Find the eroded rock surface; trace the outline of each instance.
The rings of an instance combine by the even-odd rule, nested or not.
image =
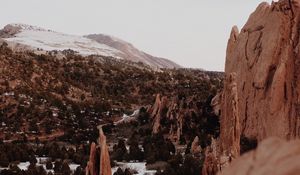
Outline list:
[[[183,119],[185,114],[189,112],[191,112],[191,110],[185,109],[182,105],[186,105],[184,100],[176,99],[170,99],[165,96],[161,97],[162,96],[158,94],[156,98],[156,100],[152,108],[148,109],[153,119],[153,133],[156,134],[163,129],[161,128],[163,127],[167,127],[161,125],[163,119],[164,120],[172,121],[170,125],[171,126],[167,126],[169,129],[169,137],[172,141],[177,142],[180,138],[182,134]]]
[[[237,27],[233,27],[228,42],[226,59],[224,88],[222,93],[212,101],[216,113],[220,112],[220,137],[217,141],[216,154],[211,154],[211,151],[207,151],[205,164],[204,166],[205,174],[215,174],[215,170],[209,167],[217,166],[221,171],[240,155],[240,138],[254,140],[260,142],[265,139],[274,136],[283,139],[293,140],[300,137],[300,57],[299,36],[300,18],[299,0],[279,0],[278,2],[266,3],[261,3],[254,12],[250,16],[244,27],[239,31]],[[246,166],[247,162],[243,162],[240,166]]]
[[[247,153],[232,162],[229,167],[225,168],[219,175],[298,175],[300,172],[300,140],[296,140],[288,142],[277,138],[271,138],[261,142],[257,149],[253,151]]]
[[[225,69],[226,79],[225,84],[229,82],[228,77],[232,74],[236,74],[236,84],[238,101],[237,108],[239,112],[240,120],[241,134],[249,138],[255,138],[260,141],[268,137],[275,136],[282,138],[292,139],[300,136],[300,105],[299,86],[300,81],[299,73],[300,67],[299,56],[299,34],[298,30],[299,26],[299,1],[292,1],[292,11],[288,0],[280,0],[282,1],[272,3],[272,5],[265,3],[260,4],[254,13],[250,17],[248,21],[240,33],[235,26],[232,30],[228,44]],[[227,111],[230,107],[222,105],[221,113],[224,118],[222,111]],[[224,89],[223,95],[230,93],[228,89]],[[223,99],[225,103],[230,103],[230,99]]]
[[[220,121],[221,125],[220,127],[221,131],[220,135],[221,143],[221,151],[224,155],[229,156],[232,158],[238,157],[240,153],[240,137],[241,133],[240,126],[240,118],[238,104],[237,83],[236,79],[236,75],[235,73],[231,73],[226,77],[224,87],[224,91],[222,99],[223,99],[222,104],[221,102],[222,112],[222,116]]]
[[[199,138],[202,143],[207,143],[205,142],[209,139],[208,135],[216,137],[218,136],[219,126],[219,122],[217,116],[213,112],[210,105],[211,99],[210,97],[202,101],[197,100],[198,98],[193,96],[189,97],[181,96],[180,95],[170,98],[165,96],[157,95],[154,105],[148,109],[153,121],[152,132],[154,134],[161,132],[167,136],[173,142],[179,143],[182,142],[191,142],[195,139],[196,135],[202,135],[202,138]],[[197,143],[198,145],[201,143]]]
[[[94,143],[91,144],[91,147],[89,160],[87,164],[86,171],[86,175],[112,175],[110,160],[110,158],[107,144],[106,143],[106,136],[105,136],[101,127],[99,127],[99,145],[97,145]]]

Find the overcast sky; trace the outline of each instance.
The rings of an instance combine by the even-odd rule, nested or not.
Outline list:
[[[0,13],[0,28],[9,23],[22,23],[34,25],[57,31],[71,34],[82,35],[96,33],[101,33],[115,36],[134,44],[137,48],[155,56],[165,57],[174,61],[183,66],[211,70],[223,71],[224,67],[226,46],[232,25],[243,26],[249,15],[257,6],[263,0],[219,0],[215,1],[207,0],[206,1],[200,0],[1,0]]]

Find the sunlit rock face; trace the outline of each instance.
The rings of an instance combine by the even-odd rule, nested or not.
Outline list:
[[[207,159],[216,161],[207,161],[204,166],[207,170],[205,174],[215,174],[215,168],[208,167],[216,167],[221,171],[235,159],[239,157],[240,145],[240,137],[256,140],[260,143],[263,140],[273,136],[283,139],[292,140],[300,137],[300,50],[299,39],[300,15],[299,0],[280,0],[271,4],[265,3],[261,3],[254,12],[250,16],[244,27],[239,31],[237,27],[233,27],[228,43],[226,57],[224,89],[220,96],[214,100],[214,106],[219,107],[215,112],[220,112],[220,138],[216,141],[217,145],[214,153],[207,151]]]
[[[300,81],[299,76],[300,65],[299,58],[299,16],[298,1],[293,1],[293,12],[287,0],[282,0],[271,5],[264,3],[260,4],[256,10],[250,17],[248,21],[240,32],[234,26],[228,44],[225,71],[227,77],[234,73],[236,77],[237,93],[238,101],[237,105],[239,113],[241,129],[241,134],[247,137],[254,138],[261,140],[268,137],[273,136],[290,139],[298,137],[300,133],[300,121],[299,94],[300,90],[299,85]],[[223,106],[222,111],[230,110],[226,106]],[[223,94],[231,93],[224,89]]]
[[[107,143],[106,145],[106,136],[105,136],[101,127],[99,127],[99,145],[97,145],[94,143],[91,144],[90,155],[89,160],[87,164],[86,171],[86,175],[112,175],[110,159]]]

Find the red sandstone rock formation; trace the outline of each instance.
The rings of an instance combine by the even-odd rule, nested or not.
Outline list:
[[[162,97],[158,94],[156,97],[156,100],[152,109],[151,110],[151,115],[154,119],[153,124],[153,133],[156,134],[159,132],[161,125],[160,127],[160,122],[163,117],[163,113],[167,106],[168,101],[167,97]]]
[[[231,73],[226,77],[224,85],[224,89],[222,94],[218,94],[212,102],[214,104],[218,104],[221,108],[220,131],[221,129],[220,137],[217,141],[213,140],[212,145],[207,148],[205,153],[206,157],[205,159],[204,166],[202,174],[205,175],[212,175],[216,174],[217,170],[221,170],[229,165],[232,160],[240,156],[240,136],[241,138],[240,122],[238,104],[237,88],[236,75],[235,73]]]
[[[219,157],[217,150],[217,145],[216,140],[213,139],[212,142],[212,144],[206,148],[205,153],[205,160],[203,166],[204,164],[202,171],[202,175],[213,175],[217,173],[220,170]]]
[[[108,148],[106,142],[106,138],[103,132],[101,127],[99,127],[99,144],[97,147],[95,143],[91,143],[91,147],[89,160],[87,164],[86,171],[86,175],[112,175],[111,168],[109,153]]]
[[[235,73],[231,73],[226,77],[224,85],[224,92],[222,98],[223,100],[221,104],[222,111],[221,114],[222,114],[220,122],[221,123],[220,127],[221,133],[220,132],[221,146],[221,151],[224,155],[229,156],[232,158],[238,157],[240,153],[240,137],[241,133],[240,128],[240,121],[239,117],[237,89],[236,75]]]
[[[106,143],[106,137],[103,132],[102,128],[99,128],[99,140],[101,152],[100,153],[100,171],[99,175],[110,175],[112,174],[111,169],[110,158],[107,144]]]
[[[299,12],[298,5],[299,1],[293,1],[294,14],[292,12],[288,0],[280,0],[279,2],[275,2],[270,5],[266,3],[260,4],[256,10],[250,17],[243,29],[239,33],[236,27],[233,28],[228,44],[225,71],[225,76],[229,77],[232,73],[236,74],[237,91],[238,101],[237,107],[239,111],[241,131],[244,136],[261,140],[271,136],[276,136],[289,139],[299,137],[300,133],[300,87],[300,79],[299,74],[300,66],[299,57],[300,59],[299,44]],[[223,106],[221,111],[227,111],[229,106]],[[223,94],[231,93],[228,90],[224,89]],[[227,104],[230,99],[224,99]],[[229,81],[227,78],[225,84]]]
[[[195,112],[195,108],[192,99],[186,100],[188,99],[179,99],[176,97],[170,99],[166,97],[162,97],[158,94],[156,97],[155,103],[154,104],[148,111],[153,119],[153,124],[152,131],[155,135],[156,134],[165,126],[161,126],[161,122],[163,119],[167,119],[168,121],[172,121],[170,125],[169,132],[169,139],[173,141],[174,142],[179,142],[180,138],[181,137],[183,133],[182,132],[183,123],[185,122],[185,118],[183,117],[190,116],[191,116],[191,113]],[[188,105],[192,106],[189,108],[185,107],[183,107]]]
[[[220,138],[217,142],[216,155],[212,155],[208,150],[207,153],[204,168],[206,174],[216,174],[212,168],[216,163],[221,171],[233,159],[239,156],[240,143],[239,142],[241,135],[250,139],[257,139],[259,142],[266,138],[274,136],[285,139],[292,139],[299,138],[300,134],[300,54],[299,36],[300,18],[299,0],[280,0],[271,4],[265,3],[260,4],[256,10],[249,18],[246,24],[239,33],[237,27],[233,27],[228,43],[226,59],[224,88],[221,97],[213,99],[213,106],[217,107],[221,105],[220,130]],[[244,167],[248,163],[244,162]]]
[[[219,175],[300,175],[300,140],[296,140],[288,142],[281,140],[277,138],[272,138],[261,142],[261,143],[256,150],[250,152],[243,155],[237,159],[232,162],[229,167],[225,168]]]
[[[94,143],[91,144],[90,153],[89,160],[87,164],[86,171],[86,175],[95,175],[97,174],[97,170],[95,164],[96,166],[96,157],[97,155],[96,144]]]

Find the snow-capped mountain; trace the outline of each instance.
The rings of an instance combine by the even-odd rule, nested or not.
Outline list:
[[[27,50],[28,48],[32,49],[48,51],[56,50],[59,51],[70,49],[75,51],[82,55],[95,55],[110,56],[116,58],[128,60],[136,62],[142,62],[155,68],[177,68],[181,66],[169,60],[152,56],[141,51],[136,48],[131,44],[117,38],[101,34],[96,34],[84,36],[71,35],[57,32],[49,30],[34,26],[23,24],[7,24],[0,32],[0,38],[1,38],[8,42],[13,43],[24,46]]]

